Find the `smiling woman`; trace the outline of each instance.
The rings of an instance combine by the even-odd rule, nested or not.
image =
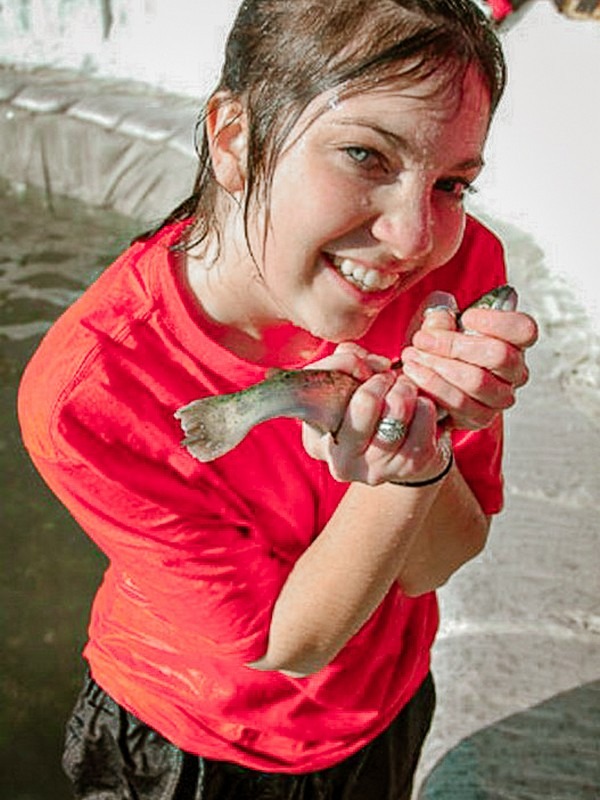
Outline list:
[[[501,248],[494,236],[465,214],[461,200],[481,169],[487,128],[503,87],[504,67],[496,37],[470,0],[333,0],[245,0],[229,37],[221,81],[208,100],[201,123],[200,166],[193,194],[155,231],[137,240],[55,324],[25,371],[18,403],[24,441],[41,475],[111,562],[94,603],[85,655],[92,670],[68,730],[64,764],[79,797],[202,797],[406,798],[434,704],[428,656],[438,623],[434,590],[484,547],[490,516],[502,507],[502,415],[527,377],[524,350],[536,340],[535,322],[517,311],[468,310],[459,329],[454,312],[506,281]],[[199,464],[181,446],[175,411],[194,398],[229,393],[259,382],[271,367],[316,368],[346,372],[356,383],[334,437],[291,419],[271,419],[220,459]],[[417,313],[437,290],[430,314]],[[445,412],[444,432],[437,425],[439,408]],[[391,369],[402,353],[402,370]]]
[[[305,357],[318,352],[322,339],[337,342],[361,338],[384,307],[455,254],[461,242],[466,218],[461,198],[479,170],[489,118],[489,95],[476,68],[466,72],[460,85],[438,89],[447,77],[445,72],[426,78],[407,96],[404,78],[390,78],[373,89],[340,97],[334,89],[309,104],[291,131],[271,177],[268,209],[252,206],[246,226],[239,206],[232,202],[229,233],[223,239],[215,264],[208,268],[201,244],[193,249],[187,267],[190,285],[213,320],[225,326],[234,323],[245,337],[239,343],[240,354],[260,362],[263,353],[262,332],[278,325],[289,327],[284,349],[278,350],[278,358],[295,362],[300,351]],[[234,196],[245,167],[245,147],[238,152],[240,140],[247,136],[247,116],[239,102],[221,100],[207,109],[215,173],[222,186]],[[232,302],[232,291],[243,295],[245,321],[236,324],[240,306]],[[240,256],[247,240],[247,256]],[[272,365],[274,353],[265,353]]]

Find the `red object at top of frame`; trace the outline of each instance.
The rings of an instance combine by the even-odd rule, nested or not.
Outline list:
[[[497,21],[501,20],[513,11],[512,4],[506,0],[488,0],[488,5],[490,6],[493,18]]]

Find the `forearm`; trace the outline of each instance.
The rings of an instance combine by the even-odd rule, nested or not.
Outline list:
[[[427,517],[440,489],[438,484],[417,490],[386,484],[372,487],[359,483],[353,483],[326,527],[298,561],[289,576],[275,604],[270,630],[268,649],[263,658],[251,666],[259,669],[286,671],[303,674],[317,671],[330,662],[351,637],[360,629],[381,602],[403,569],[415,535]]]
[[[405,593],[410,596],[416,596],[440,587],[465,563],[475,557],[484,547],[489,529],[490,519],[483,512],[477,500],[455,465],[441,487],[419,531],[412,540],[410,551],[398,575],[398,582]]]

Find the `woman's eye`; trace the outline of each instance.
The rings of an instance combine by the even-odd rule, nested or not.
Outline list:
[[[381,155],[375,151],[368,148],[357,146],[351,146],[344,148],[344,151],[355,164],[370,169],[383,166],[383,159]]]
[[[470,194],[476,192],[476,190],[468,180],[461,178],[448,178],[437,181],[436,186],[438,190],[451,195],[458,199],[463,199],[466,194]]]

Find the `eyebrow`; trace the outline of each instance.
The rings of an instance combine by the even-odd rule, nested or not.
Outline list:
[[[391,143],[392,145],[397,146],[403,151],[413,155],[416,153],[416,149],[410,141],[401,135],[383,128],[372,121],[368,119],[360,118],[341,118],[333,121],[333,125],[354,126],[360,126],[368,128],[372,130]],[[480,154],[472,158],[467,159],[455,165],[451,169],[463,171],[475,169],[481,169],[484,165],[484,160]]]

